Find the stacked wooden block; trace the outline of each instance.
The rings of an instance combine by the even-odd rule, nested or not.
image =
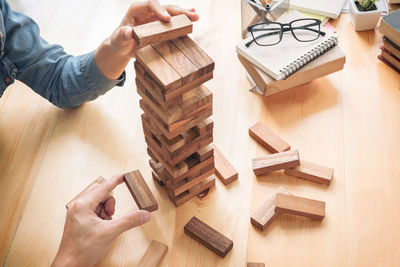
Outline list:
[[[213,139],[213,121],[209,118],[212,114],[212,93],[203,83],[209,80],[213,77],[214,62],[191,38],[186,35],[175,39],[150,44],[137,51],[135,64],[137,91],[141,97],[140,106],[144,112],[142,116],[143,130],[148,147],[147,151],[151,158],[150,165],[153,170],[153,178],[165,187],[172,201],[177,207],[215,184],[214,171],[214,154],[212,145]]]

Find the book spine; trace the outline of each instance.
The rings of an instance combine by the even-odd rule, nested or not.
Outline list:
[[[318,57],[322,55],[334,47],[338,44],[338,38],[335,36],[333,36],[328,39],[311,50],[311,51],[297,59],[289,65],[288,65],[280,71],[284,76],[284,80],[285,79]]]

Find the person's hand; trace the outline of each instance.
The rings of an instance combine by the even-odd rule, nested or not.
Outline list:
[[[111,178],[103,183],[94,183],[83,193],[71,203],[68,206],[67,214],[62,238],[58,252],[53,262],[52,266],[91,266],[100,261],[109,249],[113,240],[122,233],[137,226],[144,224],[151,219],[151,214],[143,210],[131,213],[116,219],[112,219],[115,209],[115,200],[111,193],[114,188],[123,182],[123,176],[119,175]]]
[[[110,79],[117,79],[122,73],[130,59],[135,56],[135,52],[139,47],[136,43],[133,37],[133,26],[139,25],[157,20],[170,21],[171,17],[181,14],[185,14],[192,21],[196,21],[200,18],[193,8],[189,9],[185,9],[175,5],[162,5],[156,0],[149,0],[147,1],[137,1],[131,4],[119,27],[113,32],[111,36],[104,41],[96,51],[95,56],[95,60],[99,68],[104,75]]]

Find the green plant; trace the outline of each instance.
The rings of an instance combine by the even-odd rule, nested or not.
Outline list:
[[[375,2],[376,4],[377,0],[359,0],[356,2],[358,2],[360,6],[364,11],[368,11],[373,9],[375,8],[376,10]]]

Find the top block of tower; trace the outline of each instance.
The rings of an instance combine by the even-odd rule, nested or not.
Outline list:
[[[136,51],[136,60],[140,65],[160,86],[163,91],[170,91],[175,90],[187,84],[194,84],[199,85],[197,81],[200,80],[202,84],[204,81],[203,77],[207,74],[212,72],[214,68],[214,61],[188,36],[186,35],[181,37],[153,44],[142,48]],[[191,89],[189,86],[187,89]]]
[[[192,23],[188,17],[184,14],[180,14],[182,15],[173,16],[169,22],[156,21],[149,23],[133,27],[133,36],[135,40],[138,45],[143,46],[147,45],[151,43],[155,43],[172,39],[188,34],[192,32]]]

